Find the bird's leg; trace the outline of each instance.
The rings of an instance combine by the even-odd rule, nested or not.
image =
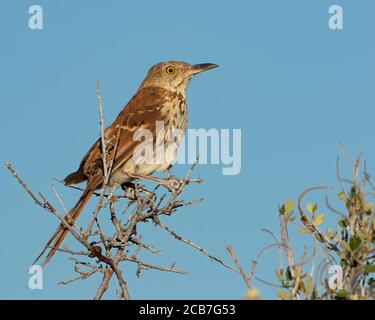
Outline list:
[[[168,165],[170,166],[167,168],[168,179],[169,178],[172,176],[172,165]]]

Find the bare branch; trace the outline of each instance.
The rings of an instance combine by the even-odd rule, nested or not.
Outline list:
[[[250,276],[246,275],[246,274],[242,268],[234,251],[231,245],[229,245],[228,244],[227,249],[230,255],[237,267],[239,272],[241,275],[244,281],[249,289],[253,289],[253,287],[251,283],[251,276],[253,275],[253,271],[252,271]],[[256,263],[257,262],[253,261],[253,267],[255,268]]]

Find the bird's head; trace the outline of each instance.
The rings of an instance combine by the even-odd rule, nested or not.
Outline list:
[[[181,91],[185,90],[189,82],[193,76],[202,72],[218,67],[218,65],[210,63],[206,63],[193,65],[185,62],[175,61],[168,61],[159,63],[151,67],[145,79],[142,83],[140,88],[151,87],[161,87]]]

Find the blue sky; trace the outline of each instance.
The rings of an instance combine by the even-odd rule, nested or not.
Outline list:
[[[136,1],[5,1],[1,4],[0,36],[1,40],[0,78],[2,119],[0,129],[2,149],[0,159],[10,161],[32,189],[42,192],[52,200],[52,177],[62,178],[77,167],[81,158],[98,136],[98,115],[95,91],[96,81],[100,80],[103,93],[105,114],[109,123],[133,94],[152,64],[166,60],[182,60],[192,63],[211,62],[219,64],[220,68],[199,76],[190,83],[187,95],[191,128],[242,129],[242,170],[238,176],[223,176],[219,165],[202,165],[197,168],[196,175],[205,179],[204,184],[186,189],[185,198],[204,197],[204,202],[196,206],[181,209],[178,214],[164,220],[179,233],[203,246],[226,261],[230,261],[225,246],[231,243],[244,266],[248,268],[260,249],[271,241],[260,229],[265,228],[277,231],[277,206],[286,199],[296,199],[305,188],[319,184],[336,186],[335,165],[339,150],[337,139],[341,140],[353,155],[362,151],[371,173],[375,166],[375,152],[373,146],[375,63],[374,23],[375,3],[369,0],[353,1],[298,0],[270,1]],[[44,272],[44,290],[29,290],[26,270],[57,225],[56,219],[37,208],[2,165],[0,169],[1,202],[0,249],[2,264],[0,272],[0,298],[37,299],[87,299],[94,295],[98,277],[66,286],[57,286],[57,281],[74,276],[71,265],[63,255],[57,255]],[[238,275],[209,260],[198,252],[175,241],[161,230],[145,226],[143,236],[164,253],[164,257],[151,260],[166,265],[176,261],[178,266],[190,272],[185,276],[146,271],[139,280],[135,275],[133,267],[123,267],[132,298],[187,299],[199,298],[242,299],[246,288]],[[267,253],[260,261],[256,271],[260,278],[276,282],[273,271],[278,262],[276,253]],[[343,5],[344,13],[344,30],[334,31],[328,29],[328,9],[331,4]],[[44,12],[44,30],[33,31],[28,28],[28,7],[33,4],[42,5]],[[73,205],[79,193],[56,186],[68,206]],[[275,289],[254,281],[263,297],[275,299]],[[187,170],[187,166],[177,166],[174,173],[181,175]],[[113,289],[105,297],[114,298]],[[329,194],[334,198],[336,190]]]

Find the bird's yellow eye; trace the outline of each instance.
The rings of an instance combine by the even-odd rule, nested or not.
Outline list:
[[[166,73],[170,75],[173,75],[175,72],[175,68],[172,66],[167,66],[166,69]]]

